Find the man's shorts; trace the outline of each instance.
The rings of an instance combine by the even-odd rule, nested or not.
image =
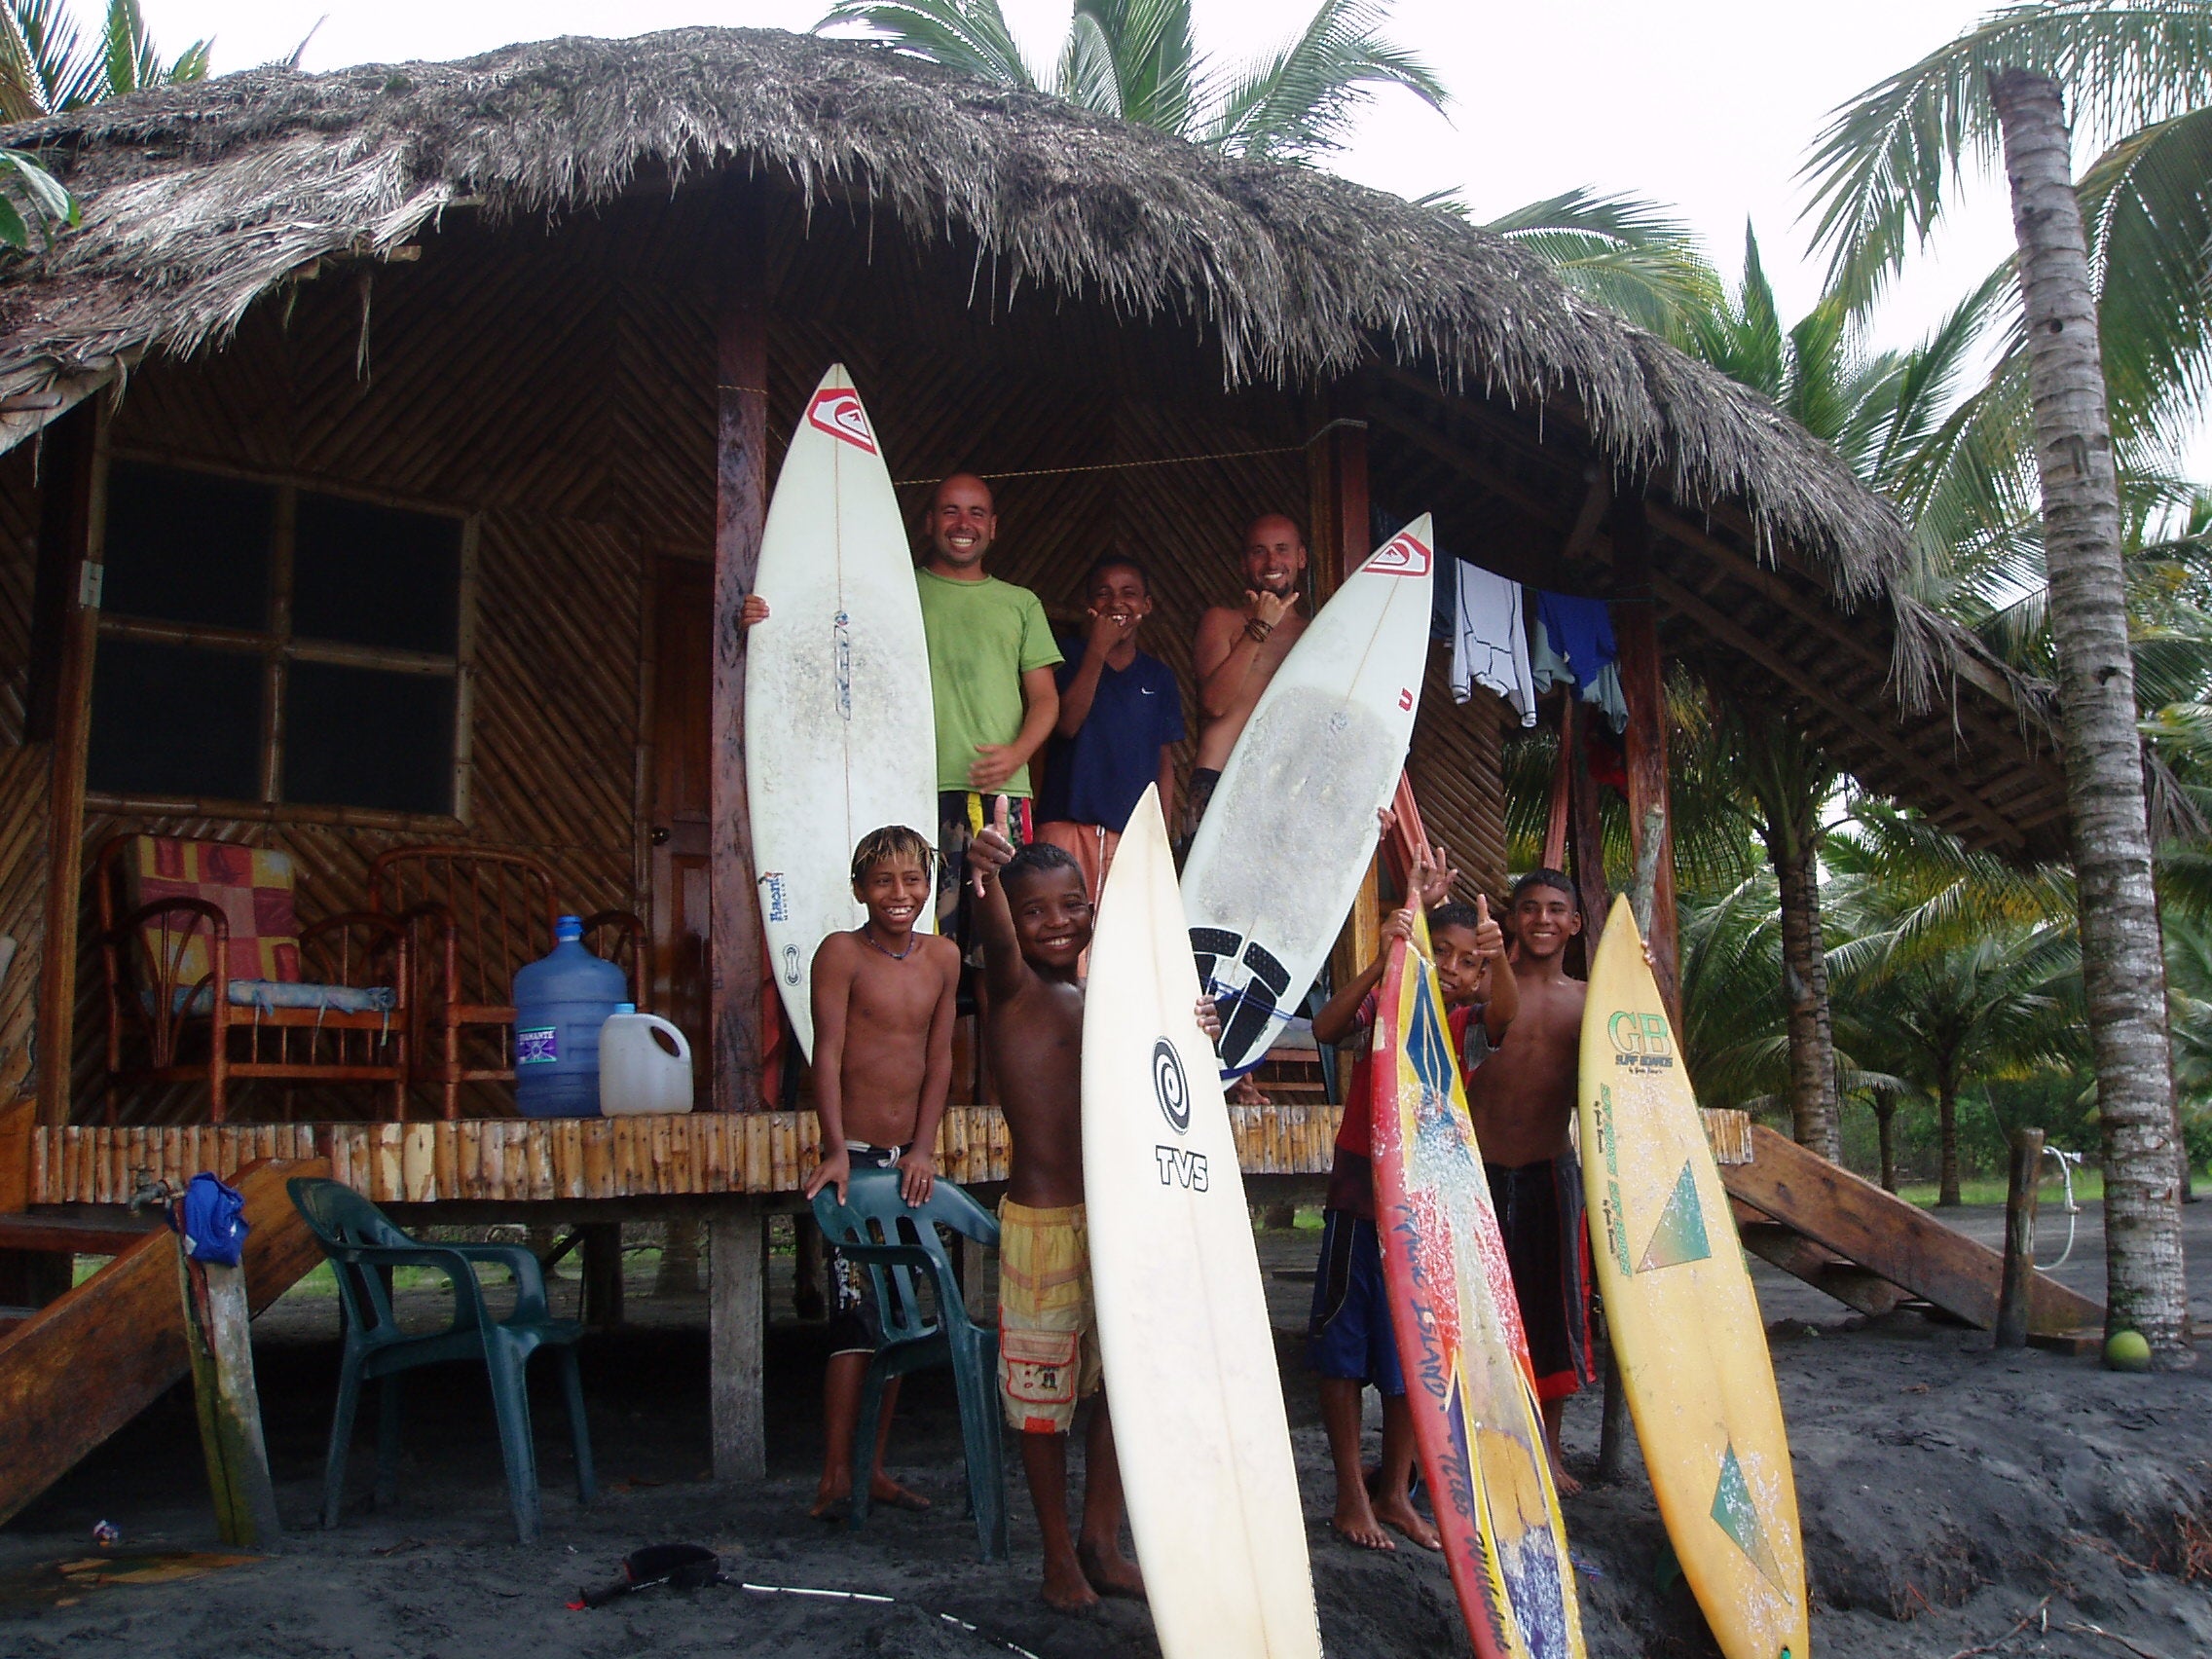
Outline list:
[[[1098,1391],[1103,1382],[1090,1277],[1085,1206],[1036,1209],[1002,1199],[999,1270],[999,1386],[1008,1422],[1017,1430],[1030,1433],[1065,1433],[1070,1428],[1079,1400]]]
[[[1569,1153],[1558,1159],[1519,1167],[1486,1163],[1486,1170],[1526,1333],[1536,1391],[1542,1401],[1563,1399],[1595,1381],[1589,1335],[1591,1263],[1584,1215],[1583,1186],[1576,1159]]]
[[[880,1313],[873,1289],[873,1276],[867,1268],[846,1258],[831,1245],[827,1256],[835,1299],[828,1328],[831,1355],[853,1352],[873,1354],[880,1346],[882,1338]],[[847,1141],[846,1148],[852,1167],[894,1168],[905,1150],[899,1147],[876,1147],[866,1143]]]
[[[1032,840],[1032,801],[1022,797],[987,796],[972,792],[949,792],[939,793],[940,841],[936,914],[938,934],[957,942],[964,962],[980,964],[980,944],[974,937],[972,921],[973,891],[966,866],[967,849],[982,829],[994,823],[997,802],[1008,800],[1008,836],[1016,850]]]
[[[1323,1212],[1323,1235],[1309,1333],[1309,1364],[1320,1377],[1373,1383],[1385,1395],[1402,1396],[1407,1392],[1393,1332],[1376,1221],[1334,1208]]]

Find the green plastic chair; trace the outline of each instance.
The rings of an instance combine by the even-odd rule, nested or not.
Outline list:
[[[487,1366],[518,1538],[529,1545],[540,1532],[539,1492],[525,1376],[528,1358],[542,1346],[558,1351],[581,1501],[589,1505],[598,1495],[575,1351],[582,1326],[550,1316],[540,1264],[531,1250],[513,1245],[423,1243],[400,1231],[372,1203],[341,1183],[313,1177],[288,1180],[287,1193],[331,1263],[345,1316],[345,1346],[325,1475],[322,1525],[337,1526],[360,1386],[368,1379],[380,1380],[376,1498],[387,1504],[395,1493],[402,1372],[421,1366],[458,1359],[481,1359]],[[450,1281],[454,1296],[453,1322],[443,1331],[418,1336],[403,1335],[391,1310],[388,1271],[402,1266],[436,1269]],[[504,1320],[491,1318],[476,1272],[478,1264],[507,1269],[516,1284],[516,1307]]]
[[[855,1474],[849,1526],[861,1530],[870,1508],[866,1469],[886,1386],[891,1380],[924,1368],[949,1364],[954,1374],[965,1451],[970,1504],[984,1562],[1006,1560],[1008,1541],[997,1378],[997,1332],[971,1321],[955,1273],[934,1223],[996,1248],[998,1222],[958,1185],[940,1178],[924,1205],[909,1208],[900,1196],[898,1169],[854,1169],[843,1204],[828,1185],[811,1201],[827,1240],[871,1275],[883,1339],[865,1375],[859,1420],[862,1469]]]

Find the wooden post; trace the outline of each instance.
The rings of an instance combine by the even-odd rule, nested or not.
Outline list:
[[[1613,504],[1611,536],[1617,590],[1611,611],[1622,689],[1630,718],[1624,736],[1630,821],[1641,864],[1644,855],[1641,840],[1654,809],[1661,815],[1647,940],[1663,1002],[1677,1031],[1681,1024],[1678,920],[1674,874],[1663,663],[1657,634],[1656,601],[1651,589],[1651,535],[1641,499],[1627,496]]]
[[[1569,845],[1574,882],[1583,918],[1582,940],[1585,964],[1594,961],[1605,920],[1609,897],[1604,860],[1603,830],[1597,788],[1590,775],[1581,725],[1589,713],[1570,692],[1562,705],[1561,735],[1567,752],[1569,813]]]
[[[1312,448],[1309,471],[1311,499],[1310,555],[1314,565],[1315,610],[1373,551],[1364,389],[1353,381],[1338,386],[1330,401],[1331,419],[1358,424],[1335,426]],[[1371,861],[1331,959],[1335,982],[1343,984],[1379,954],[1382,910],[1379,856]]]
[[[763,1397],[766,1216],[748,1207],[717,1213],[710,1223],[711,1376],[710,1380],[713,1472],[717,1481],[759,1480],[765,1475],[765,1438]]]
[[[2021,1128],[2011,1135],[2005,1248],[1994,1345],[1998,1348],[2018,1348],[2026,1346],[2035,1270],[2039,1174],[2046,1137],[2042,1128]]]
[[[228,1546],[276,1553],[281,1546],[282,1534],[266,1450],[250,1345],[250,1320],[243,1267],[193,1261],[179,1239],[175,1246],[178,1282],[201,1436],[220,1536]]]
[[[94,396],[86,412],[52,427],[51,495],[41,507],[37,608],[53,630],[53,639],[40,645],[54,653],[49,694],[41,688],[34,727],[50,733],[53,744],[47,848],[47,873],[37,1022],[37,1096],[41,1122],[62,1125],[69,1118],[83,861],[83,824],[92,686],[104,552],[109,400]]]
[[[986,1328],[995,1328],[997,1324],[996,1286],[991,1272],[995,1250],[978,1240],[962,1235],[959,1239],[963,1299],[971,1321]]]
[[[1627,1448],[1632,1430],[1617,1353],[1608,1325],[1604,1358],[1601,1437],[1596,1475],[1600,1483],[1607,1484],[1617,1481],[1625,1469]]]
[[[599,1330],[612,1329],[623,1324],[623,1264],[621,1224],[593,1222],[575,1227],[581,1245],[582,1271],[581,1298],[583,1320],[587,1327]]]
[[[756,187],[745,183],[730,192],[729,268],[717,325],[717,518],[713,615],[711,830],[711,959],[710,991],[714,1106],[721,1112],[756,1109],[761,1105],[762,932],[750,836],[743,735],[746,642],[740,614],[756,575],[769,489],[766,445],[766,382],[765,209]]]

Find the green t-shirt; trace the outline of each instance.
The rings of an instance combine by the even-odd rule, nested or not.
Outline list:
[[[918,568],[916,572],[933,685],[940,792],[970,791],[969,771],[978,744],[1007,744],[1019,736],[1025,710],[1019,677],[1029,670],[1056,665],[1063,658],[1034,592],[990,576],[975,582],[946,578]],[[1028,766],[1016,770],[999,792],[1018,798],[1033,794]]]

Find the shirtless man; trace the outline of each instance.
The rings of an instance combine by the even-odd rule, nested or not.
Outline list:
[[[816,1037],[813,1066],[824,1157],[802,1187],[808,1199],[828,1185],[845,1199],[854,1163],[900,1169],[902,1198],[910,1205],[927,1201],[935,1182],[934,1148],[950,1085],[952,1029],[960,965],[957,947],[949,940],[914,931],[934,900],[933,852],[921,833],[893,825],[865,835],[853,855],[853,891],[868,913],[860,929],[829,935],[814,954],[810,990]],[[881,1338],[867,1272],[836,1260],[838,1295],[825,1382],[826,1456],[812,1516],[828,1519],[850,1497],[861,1393],[867,1365]],[[891,1481],[882,1466],[899,1383],[892,1381],[876,1430],[870,1481],[871,1501],[911,1509],[927,1508],[927,1500]]]
[[[1044,1541],[1044,1600],[1062,1610],[1091,1605],[1103,1595],[1142,1596],[1142,1575],[1119,1547],[1123,1495],[1102,1377],[1089,1272],[1082,1158],[1081,1087],[1084,991],[1077,968],[1092,938],[1093,914],[1083,872],[1071,854],[1047,842],[1015,850],[1007,836],[1004,805],[967,849],[967,871],[978,890],[974,911],[994,1013],[984,1036],[1013,1145],[1008,1187],[1000,1211],[1000,1390],[1008,1421],[1020,1433],[1022,1460]],[[1087,1478],[1079,1541],[1070,1539],[1065,1448],[1080,1398],[1096,1394],[1087,1435]],[[1200,999],[1199,1023],[1212,1038],[1221,1031],[1211,999]]]
[[[1202,817],[1220,773],[1263,691],[1309,622],[1298,608],[1309,553],[1298,527],[1284,515],[1267,514],[1247,529],[1240,561],[1246,586],[1243,606],[1208,608],[1198,625],[1193,651],[1202,727],[1189,789],[1190,820],[1193,830]]]
[[[1484,1156],[1495,1209],[1523,1315],[1556,1484],[1564,1496],[1581,1490],[1565,1469],[1559,1449],[1566,1399],[1595,1380],[1588,1334],[1589,1275],[1581,1180],[1567,1130],[1576,1110],[1580,1038],[1586,985],[1564,973],[1564,951],[1584,925],[1572,884],[1556,869],[1536,869],[1523,876],[1511,891],[1518,1008],[1510,1038],[1465,1078],[1472,1125]]]

